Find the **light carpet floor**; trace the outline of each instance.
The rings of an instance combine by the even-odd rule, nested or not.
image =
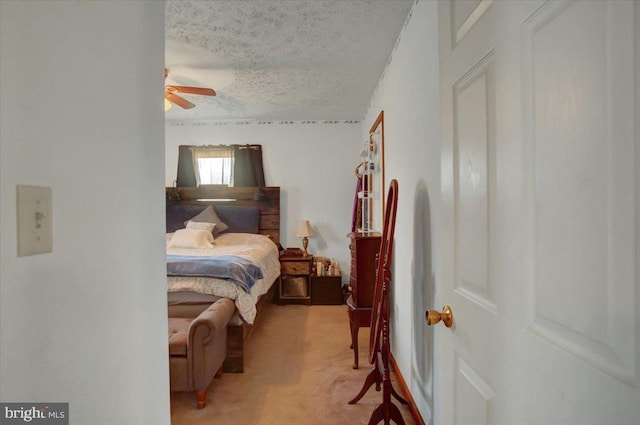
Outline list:
[[[246,344],[245,372],[241,374],[225,374],[219,379],[214,379],[208,390],[207,408],[196,409],[195,394],[171,392],[172,425],[236,425],[274,425],[303,424],[308,425],[351,424],[367,424],[374,408],[382,399],[382,392],[376,392],[374,387],[355,405],[347,404],[360,390],[370,369],[368,361],[368,340],[369,328],[361,328],[359,342],[360,369],[352,370],[353,352],[349,349],[350,341],[349,328],[346,306],[308,306],[288,305],[282,306],[271,304],[264,310],[255,330]],[[407,425],[415,425],[408,408],[394,401],[399,408]],[[400,386],[394,381],[394,388],[400,392]]]

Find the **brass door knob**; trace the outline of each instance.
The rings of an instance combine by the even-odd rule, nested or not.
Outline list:
[[[426,321],[429,326],[433,326],[442,321],[447,328],[451,327],[453,323],[453,314],[450,306],[446,305],[443,308],[442,313],[435,310],[426,310]]]

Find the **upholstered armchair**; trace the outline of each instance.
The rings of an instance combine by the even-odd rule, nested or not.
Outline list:
[[[206,404],[207,389],[215,376],[220,376],[227,349],[227,325],[235,310],[234,301],[222,297],[194,319],[175,317],[169,318],[169,350],[170,372],[170,391],[196,391],[198,408],[204,408]]]

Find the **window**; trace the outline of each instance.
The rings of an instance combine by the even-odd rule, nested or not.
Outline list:
[[[198,180],[200,185],[223,185],[230,186],[232,182],[231,179],[231,169],[232,171],[231,162],[232,162],[231,158],[198,158]]]
[[[232,187],[264,187],[265,183],[262,156],[262,146],[256,144],[246,145],[207,145],[203,146],[179,145],[176,187],[195,187],[203,185],[222,185]]]
[[[194,172],[198,186],[203,185],[218,185],[233,186],[233,152],[230,146],[216,145],[218,146],[192,146]]]

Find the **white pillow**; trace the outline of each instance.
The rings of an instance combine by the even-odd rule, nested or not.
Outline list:
[[[169,247],[174,248],[192,248],[196,249],[201,248],[213,248],[213,242],[214,240],[211,232],[207,230],[197,229],[178,229],[173,235],[169,243]]]
[[[214,228],[217,226],[213,223],[188,221],[186,225],[186,229],[206,230],[209,231],[213,236],[214,230]]]
[[[221,220],[218,216],[213,206],[210,205],[197,215],[189,220],[191,221],[198,222],[202,222],[215,223],[216,225],[215,232],[218,233],[223,232],[228,229],[228,225]],[[186,227],[186,221],[185,224]]]

